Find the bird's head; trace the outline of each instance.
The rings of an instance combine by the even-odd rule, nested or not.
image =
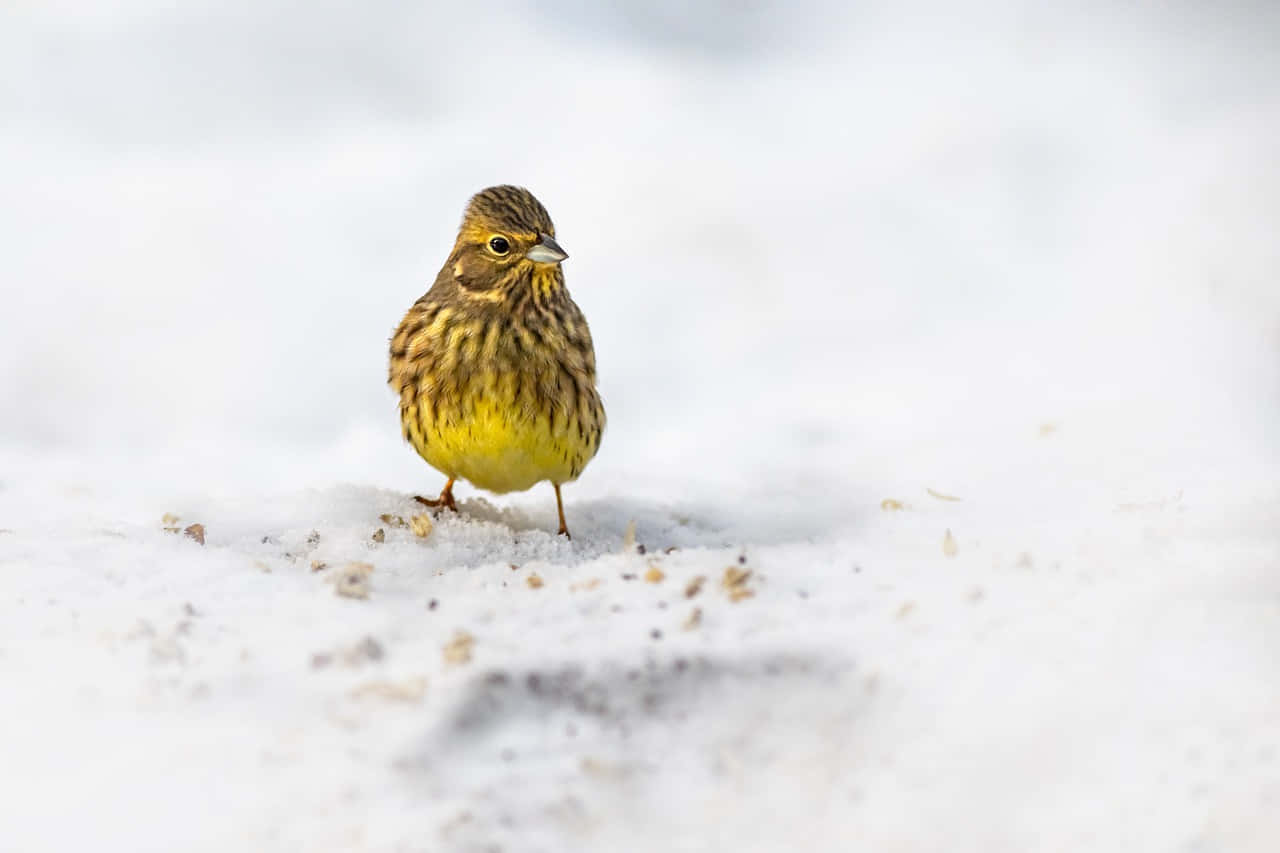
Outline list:
[[[555,228],[545,207],[526,189],[508,185],[487,188],[473,196],[467,205],[451,259],[454,279],[466,291],[477,292],[491,291],[508,282],[541,272],[559,272],[559,263],[568,256],[554,238]]]

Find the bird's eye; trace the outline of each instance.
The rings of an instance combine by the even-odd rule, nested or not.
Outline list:
[[[504,255],[508,253],[510,249],[509,241],[505,238],[500,236],[494,236],[489,241],[488,246],[496,255]]]

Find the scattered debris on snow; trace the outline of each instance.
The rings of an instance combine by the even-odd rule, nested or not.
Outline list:
[[[201,545],[205,545],[205,528],[203,524],[195,523],[184,528],[183,533],[186,537],[195,541]]]
[[[410,517],[409,525],[414,535],[419,538],[426,538],[432,533],[434,526],[432,519],[427,513],[415,515]]]
[[[472,654],[476,639],[467,631],[459,629],[444,647],[443,652],[445,661],[450,664],[459,665],[471,662]]]
[[[950,529],[946,529],[942,544],[942,553],[947,557],[955,557],[958,553],[958,544]]]
[[[734,566],[725,568],[721,583],[731,602],[735,603],[755,595],[755,591],[746,585],[754,573],[750,570],[744,570]]]
[[[330,576],[330,582],[334,584],[336,594],[345,597],[359,599],[368,599],[371,590],[370,575],[375,570],[372,564],[365,562],[350,562],[337,573]]]
[[[351,698],[359,700],[376,699],[390,702],[411,703],[421,702],[426,692],[427,682],[426,677],[414,677],[401,681],[377,680],[363,683],[352,688],[347,692]]]
[[[367,664],[381,662],[385,657],[386,653],[381,643],[371,635],[366,635],[357,642],[328,651],[314,653],[311,657],[311,666],[319,670],[337,663],[349,668],[357,668]]]

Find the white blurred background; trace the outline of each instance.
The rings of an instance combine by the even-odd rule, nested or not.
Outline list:
[[[500,181],[526,184],[549,206],[568,252],[567,281],[594,328],[611,429],[583,490],[618,492],[622,476],[729,484],[865,480],[869,470],[910,470],[912,454],[879,463],[889,448],[923,448],[973,469],[1000,465],[983,452],[994,419],[1020,435],[1045,422],[1092,431],[1109,458],[1090,477],[1157,468],[1193,449],[1205,467],[1274,465],[1280,381],[1280,86],[1280,10],[1274,4],[1077,4],[1057,11],[1029,3],[554,2],[470,4],[6,3],[0,28],[0,287],[0,443],[9,465],[56,458],[82,476],[102,465],[177,464],[193,488],[357,482],[424,490],[435,480],[402,445],[384,376],[386,340],[407,306],[433,281],[469,194]]]
[[[0,755],[13,757],[0,838],[30,839],[23,849],[522,849],[681,850],[873,849],[1273,851],[1280,836],[1280,698],[1274,683],[1280,592],[1280,3],[939,3],[494,1],[483,4],[9,1],[0,6],[0,667],[6,676]],[[394,528],[374,547],[371,526],[441,482],[403,443],[385,373],[389,333],[438,272],[470,194],[507,181],[531,187],[555,217],[570,289],[592,324],[610,423],[599,457],[565,496],[574,542],[559,541],[548,489],[479,502],[471,488],[426,541]],[[322,562],[376,561],[370,600],[341,599],[301,552]],[[585,683],[610,714],[552,692],[502,704],[502,690],[526,677]],[[167,511],[208,525],[207,548],[159,531]],[[730,597],[716,582],[727,564],[751,569],[753,597]],[[440,655],[461,629],[476,635],[475,661],[455,666]],[[651,559],[664,560],[665,583],[633,582]],[[630,521],[650,556],[618,552]],[[682,592],[694,577],[712,578],[695,602]]]

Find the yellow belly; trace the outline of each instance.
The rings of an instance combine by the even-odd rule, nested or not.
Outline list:
[[[414,448],[430,465],[448,476],[463,479],[482,489],[497,493],[526,490],[542,480],[560,484],[575,480],[594,451],[593,443],[580,437],[576,418],[553,418],[523,411],[506,400],[487,399],[461,410],[431,412],[426,405],[418,405],[412,413],[406,413],[406,434]]]

